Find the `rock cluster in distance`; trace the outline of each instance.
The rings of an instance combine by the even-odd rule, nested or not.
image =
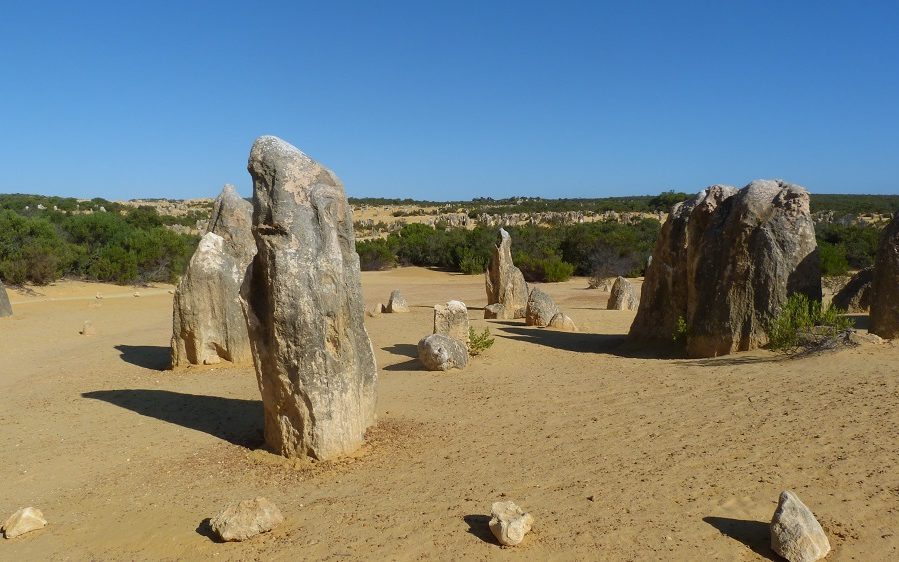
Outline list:
[[[254,186],[253,232],[258,250],[241,289],[264,409],[264,434],[268,447],[282,456],[327,459],[352,452],[362,444],[365,432],[375,421],[377,370],[372,346],[363,323],[364,307],[361,290],[359,257],[356,252],[351,211],[342,184],[334,174],[285,141],[271,135],[257,138],[250,152],[248,167]]]

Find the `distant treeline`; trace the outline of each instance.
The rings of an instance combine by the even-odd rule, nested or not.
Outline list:
[[[197,237],[178,234],[166,228],[164,219],[151,207],[127,208],[102,199],[78,203],[75,199],[16,195],[0,195],[0,277],[5,283],[18,284],[28,281],[37,284],[45,284],[65,276],[118,283],[171,282],[183,273],[198,241]],[[92,214],[75,214],[88,209]]]

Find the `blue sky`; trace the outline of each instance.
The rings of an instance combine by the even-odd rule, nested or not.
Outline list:
[[[899,2],[524,2],[137,2],[49,2],[0,0],[0,191],[110,198],[214,196],[224,183],[234,183],[245,196],[252,192],[245,161],[255,136],[277,134],[337,172],[351,196],[409,197],[442,200],[489,196],[597,197],[628,194],[653,194],[670,188],[693,192],[715,182],[742,185],[755,178],[783,177],[817,192],[899,193]]]

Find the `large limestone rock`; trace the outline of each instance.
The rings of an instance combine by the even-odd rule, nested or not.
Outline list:
[[[533,516],[529,513],[524,512],[512,501],[493,502],[491,510],[491,519],[489,523],[489,527],[499,543],[505,546],[514,546],[519,544],[523,541],[524,537],[531,529],[534,522]]]
[[[452,300],[443,305],[435,305],[434,310],[434,320],[433,333],[447,336],[456,340],[468,347],[469,341],[469,319],[466,305],[462,301]]]
[[[535,287],[531,292],[527,302],[526,313],[526,324],[543,327],[547,326],[555,315],[560,312],[551,297],[540,289]]]
[[[837,308],[851,313],[866,312],[870,306],[871,286],[874,274],[874,267],[868,267],[855,274],[841,290],[835,294],[832,300],[832,305]]]
[[[815,300],[821,300],[821,287],[814,227],[809,210],[809,194],[803,188],[778,180],[757,180],[738,191],[728,186],[713,186],[703,191],[692,201],[675,206],[663,228],[647,272],[637,316],[631,328],[631,337],[642,340],[671,341],[679,318],[684,318],[687,326],[687,354],[693,357],[708,357],[756,348],[767,343],[765,328],[791,294],[800,292]]]
[[[6,539],[11,539],[32,531],[42,528],[47,525],[47,521],[44,519],[43,514],[40,510],[33,507],[26,507],[18,510],[5,521],[0,528],[3,532]]]
[[[247,165],[254,182],[254,233],[258,250],[243,286],[242,292],[265,415],[264,430],[267,445],[274,451],[288,457],[307,456],[324,460],[352,452],[362,444],[365,432],[375,421],[377,371],[373,350],[363,323],[364,305],[361,292],[359,259],[355,249],[352,214],[339,178],[293,146],[275,137],[265,136],[255,140]]]
[[[11,304],[9,300],[8,295],[2,281],[0,281],[0,317],[4,317],[12,315],[12,309]]]
[[[284,521],[283,515],[275,505],[264,497],[258,497],[251,500],[246,500],[228,505],[225,509],[210,520],[210,529],[224,541],[243,541],[262,533],[268,532]]]
[[[407,302],[399,290],[393,290],[390,295],[388,302],[383,312],[392,313],[406,313],[410,312]]]
[[[444,371],[455,368],[463,369],[467,366],[469,358],[468,350],[464,343],[443,334],[432,334],[418,341],[418,356],[422,364],[427,370],[436,371]]]
[[[870,326],[869,331],[887,339],[899,338],[899,212],[897,212],[881,235],[875,259],[874,274],[871,287],[870,318]]]
[[[770,526],[771,541],[772,549],[781,556],[791,562],[814,562],[825,557],[831,549],[829,541],[820,524],[806,505],[791,491],[783,491],[780,496],[778,506],[773,516]]]
[[[607,310],[635,310],[638,306],[639,300],[634,289],[633,284],[623,277],[619,276],[616,279],[612,287],[610,296],[607,303]]]
[[[256,252],[255,242],[251,233],[252,205],[240,197],[231,185],[227,185],[215,201],[207,230],[192,258],[187,271],[176,289],[173,301],[173,336],[171,342],[173,367],[191,364],[215,364],[224,359],[238,364],[249,363],[252,359],[245,318],[240,304],[239,293],[247,268]]]
[[[522,273],[513,263],[511,253],[511,239],[509,235],[504,229],[500,228],[500,243],[495,247],[485,276],[488,307],[485,311],[485,318],[515,319],[525,317],[529,293],[527,284]],[[503,306],[490,308],[495,303]]]
[[[223,359],[235,363],[248,363],[252,360],[245,318],[240,303],[239,294],[244,271],[227,249],[224,239],[217,234],[210,232],[204,235],[191,259],[188,269],[175,291],[173,307],[172,367],[190,364],[217,364]]]

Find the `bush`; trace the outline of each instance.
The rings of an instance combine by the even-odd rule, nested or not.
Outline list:
[[[853,326],[852,320],[844,316],[842,312],[832,306],[822,311],[822,304],[818,301],[810,301],[806,295],[798,293],[791,296],[768,328],[769,347],[774,350],[786,352],[794,351],[802,347],[814,348],[821,345],[849,328]]]
[[[477,254],[468,248],[463,248],[461,252],[461,256],[459,260],[459,268],[462,273],[469,275],[483,274],[486,270],[487,264],[488,262],[486,258]]]
[[[847,260],[845,246],[841,244],[836,245],[826,242],[822,242],[819,246],[819,255],[821,271],[822,275],[829,276],[836,276],[845,275],[849,269],[849,264]]]
[[[575,266],[562,260],[556,256],[552,256],[538,262],[539,266],[543,273],[543,281],[548,282],[558,282],[567,281],[571,277],[575,270]]]
[[[360,268],[364,271],[376,271],[383,270],[395,267],[396,263],[396,257],[393,249],[387,240],[381,239],[374,239],[357,242],[356,249],[360,259]]]
[[[477,332],[474,328],[470,327],[469,330],[469,356],[476,356],[493,345],[495,340],[490,335],[489,328],[485,328],[481,333]]]
[[[683,316],[679,316],[676,324],[674,333],[672,335],[672,339],[676,344],[684,346],[686,343],[690,330]]]

